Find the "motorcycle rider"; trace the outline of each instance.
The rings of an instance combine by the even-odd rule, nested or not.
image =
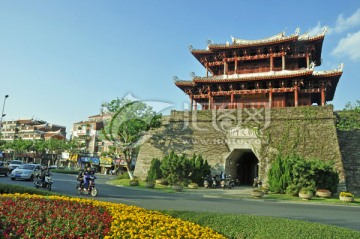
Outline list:
[[[84,187],[85,190],[89,190],[89,185],[90,187],[88,176],[92,175],[96,174],[95,173],[91,168],[89,165],[84,172],[83,175],[84,185],[83,183]]]
[[[41,183],[42,185],[45,181],[45,178],[46,174],[49,174],[49,170],[47,166],[46,165],[42,167],[41,170],[40,175]]]
[[[81,169],[78,174],[77,177],[77,181],[79,181],[80,187],[83,187],[84,183],[84,174],[85,170],[83,169]]]

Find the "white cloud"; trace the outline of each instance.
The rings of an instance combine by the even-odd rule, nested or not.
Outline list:
[[[316,35],[322,32],[324,27],[324,26],[321,25],[319,21],[317,24],[317,25],[309,30],[309,35],[312,36]]]
[[[350,33],[345,37],[341,38],[338,44],[332,52],[332,55],[339,57],[342,56],[347,56],[352,60],[356,60],[360,59],[360,31],[359,31],[355,33]]]
[[[351,28],[355,27],[360,26],[360,8],[358,8],[350,17],[346,18],[343,17],[343,14],[340,14],[337,19],[336,24],[334,28],[330,29],[330,32],[340,33],[345,31]]]

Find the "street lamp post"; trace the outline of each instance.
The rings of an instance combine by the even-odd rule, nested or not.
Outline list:
[[[3,104],[2,112],[0,122],[0,140],[2,136],[2,129],[3,117],[7,114],[4,114],[5,104],[6,100],[9,96],[10,95],[5,95],[4,99]]]

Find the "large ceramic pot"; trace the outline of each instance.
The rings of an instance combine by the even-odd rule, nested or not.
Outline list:
[[[252,197],[257,198],[262,198],[264,196],[264,192],[260,190],[253,190],[252,193]]]
[[[324,198],[330,198],[331,196],[331,192],[327,190],[323,190],[319,191],[316,191],[316,196]]]
[[[307,192],[309,193],[299,193],[299,197],[304,200],[309,200],[313,197],[313,193],[311,192]]]
[[[157,184],[165,185],[168,183],[163,179],[158,179],[154,182]]]
[[[146,182],[145,185],[147,188],[154,188],[155,187],[155,183],[151,182]]]
[[[130,186],[138,186],[139,185],[139,181],[137,180],[131,180],[129,183]]]
[[[193,189],[197,189],[198,187],[198,185],[196,184],[190,184],[189,183],[188,188]]]
[[[172,185],[172,189],[176,191],[182,191],[183,190],[183,186],[179,185]]]
[[[339,198],[341,201],[348,202],[354,202],[354,197],[347,197],[339,196]]]

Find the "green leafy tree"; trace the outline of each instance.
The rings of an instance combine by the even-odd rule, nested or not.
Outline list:
[[[59,159],[59,155],[63,152],[66,147],[66,141],[64,140],[53,138],[50,139],[45,141],[45,143],[46,151],[52,155],[52,161],[55,165],[57,163],[55,162]]]
[[[360,102],[358,99],[354,105],[353,105],[349,102],[347,103],[342,111],[337,112],[338,119],[337,121],[337,125],[336,125],[339,130],[348,131],[350,131],[356,129],[360,129]]]
[[[32,147],[33,143],[32,141],[28,140],[24,140],[20,138],[21,139],[16,139],[11,142],[7,143],[5,146],[6,149],[12,153],[12,157],[13,159],[17,158],[20,154],[29,152]]]
[[[151,107],[140,101],[133,101],[126,99],[117,99],[102,105],[106,112],[112,113],[112,118],[106,122],[99,138],[112,142],[115,152],[123,155],[126,162],[127,170],[131,179],[134,178],[131,171],[131,165],[132,161],[137,155],[138,149],[142,143],[146,140],[145,135],[150,130],[161,126],[161,114],[157,114]],[[121,155],[114,155],[118,157]]]

